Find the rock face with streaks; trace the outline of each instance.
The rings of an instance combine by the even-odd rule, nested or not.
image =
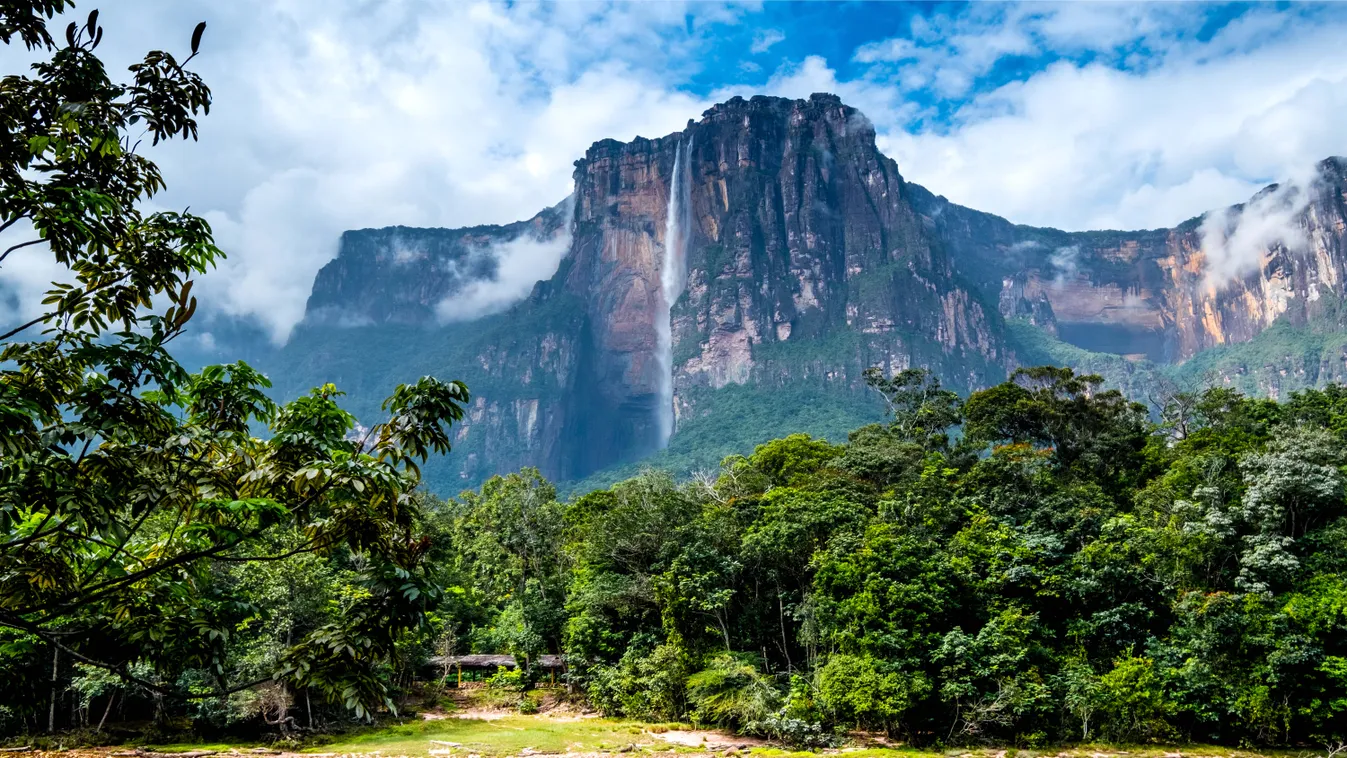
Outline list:
[[[598,142],[577,165],[575,225],[571,263],[559,285],[587,303],[595,394],[585,401],[608,421],[592,440],[602,449],[626,448],[649,452],[657,443],[653,421],[657,399],[656,319],[662,317],[660,275],[674,157],[685,153],[691,190],[687,288],[672,308],[676,415],[698,411],[690,389],[752,383],[760,386],[796,381],[805,373],[856,389],[865,366],[930,365],[958,386],[976,386],[999,377],[1012,357],[993,327],[996,312],[954,281],[952,265],[912,208],[895,163],[878,152],[870,122],[834,96],[817,95],[806,101],[759,97],[716,105],[683,131],[660,139]],[[841,333],[855,337],[848,354],[826,356],[821,366],[793,365],[776,348],[790,342],[820,353]]]
[[[596,142],[576,164],[572,199],[520,224],[455,230],[385,229],[346,233],[338,257],[317,276],[306,322],[283,352],[297,382],[337,381],[374,412],[365,395],[427,372],[466,380],[475,396],[453,454],[435,480],[441,490],[530,464],[562,481],[645,456],[659,448],[661,397],[660,319],[670,319],[675,428],[711,428],[731,399],[767,407],[791,424],[782,397],[862,397],[864,368],[928,367],[954,388],[968,390],[1000,381],[1026,354],[1006,320],[1025,321],[1062,340],[1090,350],[1167,363],[1182,362],[1213,346],[1249,341],[1274,323],[1311,321],[1319,308],[1338,303],[1347,269],[1347,160],[1324,160],[1312,182],[1266,189],[1248,203],[1164,230],[1076,232],[1027,227],[952,203],[902,179],[895,163],[878,151],[870,122],[833,95],[815,95],[806,100],[756,97],[717,104],[681,131],[658,138]],[[543,240],[569,233],[570,246],[557,271],[511,310],[464,324],[439,325],[436,312],[470,282],[496,276],[491,246],[524,235]],[[673,304],[664,304],[661,277],[676,156],[682,156],[687,185],[686,286]]]
[[[1211,347],[1248,342],[1281,317],[1298,324],[1314,318],[1325,295],[1341,296],[1347,261],[1347,158],[1330,158],[1319,163],[1310,181],[1267,188],[1245,204],[1190,220],[1174,228],[1134,232],[1067,232],[1014,225],[998,217],[965,208],[923,191],[914,194],[917,207],[949,249],[961,272],[987,296],[997,295],[1003,315],[1048,319],[1063,340],[1093,350],[1142,356],[1164,362],[1183,361]]]

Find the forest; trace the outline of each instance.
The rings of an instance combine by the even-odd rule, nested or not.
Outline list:
[[[1065,368],[1022,369],[1004,384],[959,399],[921,369],[868,377],[890,404],[888,420],[858,429],[840,446],[798,435],[772,441],[686,482],[656,470],[564,502],[535,470],[498,477],[449,501],[416,491],[404,504],[408,537],[422,548],[416,580],[427,589],[415,619],[371,647],[365,675],[392,706],[417,679],[438,677],[431,656],[471,652],[565,655],[570,688],[606,715],[718,725],[803,746],[829,746],[848,728],[881,730],[916,744],[1052,744],[1093,740],[1274,745],[1335,743],[1343,738],[1347,691],[1347,561],[1343,478],[1347,388],[1310,389],[1279,403],[1218,389],[1172,395],[1157,423],[1143,407]],[[60,664],[60,724],[92,726],[119,697],[118,711],[190,719],[201,733],[226,732],[294,716],[337,720],[346,702],[290,662],[378,596],[367,552],[345,544],[256,564],[200,558],[186,602],[215,613],[221,637],[210,660],[188,653],[199,641],[182,628],[144,635],[141,618],[101,618],[105,633]],[[43,728],[52,690],[53,650],[38,637],[11,629],[1,655],[10,685],[0,695],[8,731]],[[134,681],[80,661],[95,654],[124,661]],[[214,698],[210,682],[268,682]],[[164,540],[148,530],[136,539]]]
[[[0,84],[0,230],[22,235],[0,255],[50,255],[70,276],[49,293],[41,314],[0,334],[0,737],[58,732],[98,733],[117,721],[207,736],[306,731],[389,718],[407,709],[422,682],[445,679],[434,657],[473,652],[563,656],[568,691],[604,714],[657,722],[690,721],[806,747],[834,746],[849,729],[879,731],[912,745],[1204,742],[1231,745],[1341,745],[1347,738],[1347,517],[1344,498],[1347,387],[1329,386],[1274,401],[1222,388],[1170,392],[1147,407],[1065,367],[1020,368],[1003,383],[960,398],[922,368],[864,377],[889,412],[836,443],[793,434],[684,480],[650,469],[610,487],[564,498],[533,469],[491,479],[479,489],[441,500],[420,486],[420,465],[448,453],[471,394],[461,382],[429,377],[391,388],[382,419],[362,427],[331,384],[277,403],[265,377],[242,362],[186,372],[169,351],[198,308],[191,283],[223,257],[204,218],[147,204],[164,182],[144,151],[160,142],[194,138],[211,92],[188,67],[204,36],[199,24],[185,56],[152,51],[118,84],[95,54],[103,33],[95,11],[54,39],[46,22],[71,6],[62,0],[0,5],[0,40],[47,58]],[[535,670],[499,677],[522,689]]]

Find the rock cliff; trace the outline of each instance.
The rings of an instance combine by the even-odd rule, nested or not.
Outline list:
[[[672,306],[674,397],[676,416],[697,412],[694,388],[719,389],[730,384],[769,385],[812,378],[856,388],[864,366],[906,367],[914,362],[932,366],[959,386],[976,386],[999,376],[1012,357],[993,325],[996,313],[955,280],[953,265],[914,213],[895,163],[878,152],[870,122],[834,96],[817,95],[806,101],[759,97],[716,105],[683,131],[654,140],[597,142],[577,164],[575,227],[570,264],[560,285],[588,304],[595,395],[584,402],[607,420],[592,442],[602,448],[649,451],[658,444],[654,424],[661,364],[656,353],[661,304],[661,262],[667,253],[668,209],[676,156],[685,155],[690,191],[686,290]],[[788,342],[819,345],[820,362],[798,364],[772,349]],[[846,332],[857,338],[848,355],[830,354],[820,345]]]
[[[1325,160],[1312,181],[1267,189],[1247,204],[1159,231],[1072,233],[1024,226],[952,203],[902,178],[896,164],[878,151],[870,122],[831,94],[807,99],[737,98],[711,108],[679,132],[654,139],[596,142],[576,164],[572,200],[515,225],[457,230],[385,229],[346,233],[338,257],[319,274],[304,323],[278,363],[300,384],[336,380],[372,411],[367,392],[426,372],[465,379],[476,396],[452,457],[436,478],[440,490],[529,464],[562,481],[648,455],[663,445],[659,413],[672,402],[676,429],[669,448],[704,446],[707,433],[748,445],[769,435],[828,425],[811,408],[848,408],[868,419],[860,373],[867,367],[926,366],[959,390],[986,386],[1040,352],[1021,328],[1093,351],[1173,365],[1217,346],[1248,342],[1273,324],[1313,319],[1320,303],[1336,303],[1347,271],[1347,161]],[[557,271],[511,310],[464,324],[440,325],[435,314],[471,281],[496,277],[493,245],[525,235],[550,240],[568,232],[570,246]],[[669,290],[664,260],[676,249],[687,257],[678,286]],[[673,205],[686,217],[670,219],[671,191],[683,193]]]
[[[1248,342],[1280,318],[1300,325],[1322,314],[1324,295],[1341,294],[1347,263],[1347,158],[1330,158],[1319,163],[1310,179],[1301,183],[1270,186],[1245,204],[1207,214],[1170,229],[1130,232],[1107,231],[1070,233],[1016,225],[998,217],[959,206],[924,191],[914,192],[915,204],[936,236],[945,243],[960,270],[988,296],[996,295],[1003,315],[1026,316],[1047,323],[1066,341],[1091,350],[1132,355],[1169,363],[1184,361],[1212,347]]]

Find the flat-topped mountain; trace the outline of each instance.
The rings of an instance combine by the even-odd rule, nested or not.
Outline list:
[[[523,223],[457,230],[395,228],[345,233],[338,255],[317,277],[305,322],[277,360],[273,375],[298,387],[331,380],[351,393],[356,411],[378,400],[366,393],[426,373],[467,380],[475,398],[455,452],[436,473],[438,489],[450,492],[502,471],[533,464],[555,479],[571,480],[661,450],[701,463],[775,434],[803,430],[832,434],[880,416],[860,377],[865,368],[929,367],[954,388],[971,389],[997,382],[1018,365],[1045,360],[1045,344],[1116,355],[1119,370],[1180,364],[1212,348],[1251,341],[1275,322],[1303,325],[1335,317],[1347,265],[1347,161],[1324,160],[1310,181],[1270,187],[1248,203],[1162,230],[1069,232],[1023,226],[955,204],[901,178],[897,164],[878,150],[869,120],[831,94],[806,99],[736,98],[713,107],[681,131],[655,139],[597,141],[575,165],[573,198]],[[541,272],[531,294],[505,312],[451,324],[442,318],[469,283],[499,278],[499,246],[523,242],[564,244],[555,273]],[[1342,374],[1340,354],[1305,382]]]

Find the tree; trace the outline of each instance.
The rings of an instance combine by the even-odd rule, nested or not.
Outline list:
[[[957,393],[942,388],[939,378],[925,368],[913,368],[905,369],[887,379],[878,367],[872,367],[863,372],[866,383],[883,397],[892,420],[891,427],[903,440],[944,449],[948,445],[947,429],[960,423],[962,419],[962,403]]]
[[[376,668],[400,632],[419,623],[436,591],[421,570],[426,543],[416,532],[417,461],[450,450],[448,426],[462,417],[467,387],[429,377],[396,388],[384,405],[389,417],[357,438],[353,417],[340,408],[331,384],[279,408],[265,393],[269,381],[242,362],[186,374],[165,347],[182,334],[196,309],[191,277],[206,272],[221,256],[205,220],[185,212],[145,212],[142,205],[165,185],[155,164],[141,152],[144,143],[196,137],[198,116],[209,111],[210,90],[186,65],[197,54],[205,24],[195,27],[186,60],[156,50],[130,68],[130,82],[114,83],[95,54],[103,35],[96,12],[66,28],[63,46],[46,32],[45,21],[72,5],[61,0],[34,0],[0,5],[0,38],[51,54],[26,76],[8,76],[0,86],[0,233],[21,237],[0,251],[0,264],[11,255],[51,255],[70,277],[52,287],[40,315],[0,333],[0,627],[28,635],[57,656],[107,671],[160,697],[217,697],[256,683],[234,681],[229,640],[236,627],[264,611],[213,578],[219,565],[267,563],[302,554],[357,557],[362,593],[341,618],[311,632],[285,652],[283,668],[267,675],[336,699],[363,717],[388,700]],[[204,671],[214,686],[190,693],[175,684],[188,669]],[[253,436],[258,427],[269,428],[269,439]],[[151,664],[154,681],[136,672]]]
[[[1139,403],[1129,402],[1118,390],[1100,390],[1103,379],[1097,375],[1078,375],[1070,368],[1044,366],[1017,370],[1006,383],[971,395],[965,405],[965,436],[971,443],[1023,442],[1051,448],[1060,465],[1087,477],[1119,484],[1117,476],[1138,467],[1137,458],[1147,442],[1146,408]]]
[[[456,560],[461,570],[485,596],[493,616],[488,627],[476,630],[478,646],[506,650],[517,655],[532,656],[560,649],[562,609],[565,603],[563,539],[563,514],[554,489],[536,469],[527,469],[519,473],[493,477],[482,485],[480,492],[466,491],[460,495],[464,513],[454,522]]]

